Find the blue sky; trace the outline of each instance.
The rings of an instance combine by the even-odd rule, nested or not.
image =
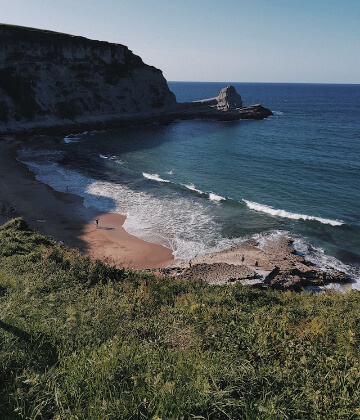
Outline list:
[[[360,0],[156,0],[0,0],[0,22],[53,30],[126,45],[136,54],[141,56],[145,62],[161,69],[167,80],[243,82],[353,83],[360,83]]]

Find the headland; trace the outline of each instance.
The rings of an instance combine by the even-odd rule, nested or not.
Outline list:
[[[69,193],[60,193],[37,181],[27,167],[16,160],[16,151],[21,145],[59,141],[70,132],[86,130],[117,128],[129,125],[157,123],[167,124],[177,120],[201,118],[225,121],[247,119],[264,119],[273,113],[259,104],[244,106],[241,97],[232,85],[223,88],[217,97],[192,102],[178,103],[160,70],[146,64],[125,46],[42,30],[0,24],[0,35],[3,42],[0,51],[0,143],[1,223],[13,217],[22,216],[33,229],[50,236],[97,259],[106,260],[119,266],[153,270],[182,278],[193,277],[200,278],[212,284],[220,284],[237,281],[261,287],[298,290],[309,285],[319,286],[331,282],[345,283],[349,280],[343,273],[334,270],[324,273],[295,252],[290,238],[281,238],[262,245],[251,239],[236,248],[210,255],[200,256],[191,261],[174,261],[170,250],[159,245],[148,243],[128,234],[122,226],[126,216],[115,214],[98,214],[93,210],[85,208],[81,198]]]
[[[225,87],[217,97],[189,103],[178,103],[175,96],[170,90],[161,70],[146,64],[124,45],[92,40],[86,38],[36,29],[0,24],[0,36],[2,43],[0,50],[0,131],[5,133],[18,132],[50,134],[56,132],[77,132],[85,130],[116,128],[128,125],[154,123],[166,124],[178,119],[189,119],[200,118],[224,120],[249,119],[263,119],[273,113],[260,105],[243,106],[242,99],[232,86]]]

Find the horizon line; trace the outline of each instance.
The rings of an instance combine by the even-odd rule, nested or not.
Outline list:
[[[238,83],[261,84],[286,84],[319,85],[347,85],[351,86],[356,85],[354,86],[360,85],[360,81],[359,83],[331,82],[279,82],[257,81],[253,82],[249,81],[208,81],[186,80],[167,80],[167,82],[174,83],[227,83],[229,84],[234,83]]]

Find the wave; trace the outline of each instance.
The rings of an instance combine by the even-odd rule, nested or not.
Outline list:
[[[52,186],[57,191],[69,191],[84,198],[85,207],[94,208],[102,212],[112,211],[128,216],[123,226],[128,232],[147,241],[157,243],[172,249],[175,258],[190,259],[202,254],[218,252],[240,244],[249,237],[241,237],[230,238],[222,236],[222,226],[214,220],[210,210],[202,200],[198,202],[184,197],[175,197],[159,198],[142,191],[135,191],[124,185],[103,181],[99,181],[73,170],[61,166],[58,162],[62,157],[62,152],[36,151],[29,149],[21,149],[19,160],[28,165],[35,173],[38,180]],[[350,275],[355,282],[350,287],[360,290],[360,268],[344,264],[335,258],[325,254],[323,249],[315,247],[306,242],[305,238],[295,238],[290,232],[282,231],[270,231],[252,236],[258,241],[260,250],[268,240],[275,239],[281,235],[291,236],[295,239],[294,244],[295,249],[320,268],[334,267]]]
[[[81,140],[81,138],[77,136],[79,135],[73,135],[71,134],[67,136],[63,139],[63,142],[67,144],[72,143],[80,142]]]
[[[289,212],[285,210],[278,209],[274,209],[273,207],[246,200],[243,200],[250,209],[260,212],[270,214],[270,215],[297,220],[312,220],[320,222],[324,224],[328,224],[334,226],[339,226],[344,224],[344,222],[338,220],[334,220],[330,219],[313,216],[308,215]]]
[[[209,200],[216,202],[218,202],[226,200],[226,198],[218,195],[211,192],[209,194]]]
[[[196,192],[200,194],[204,194],[204,192],[196,188],[194,184],[180,184],[182,185],[188,189],[192,191]]]
[[[325,271],[329,269],[334,269],[339,270],[343,272],[348,275],[353,282],[351,285],[352,289],[360,290],[360,268],[350,264],[346,264],[342,262],[335,257],[327,254],[325,252],[322,248],[313,246],[303,238],[294,237],[294,242],[293,244],[296,251],[303,255],[306,259],[314,264],[321,269]],[[348,285],[337,285],[331,283],[323,288],[329,288],[343,290],[347,289]]]
[[[99,154],[99,157],[102,159],[107,159],[121,165],[125,164],[124,163],[124,161],[120,160],[117,156],[113,156],[109,155]]]
[[[293,246],[297,253],[303,256],[308,261],[309,261],[322,270],[325,271],[332,269],[341,271],[348,275],[353,282],[350,287],[353,289],[360,290],[360,268],[350,264],[346,264],[337,259],[336,257],[326,254],[323,248],[314,246],[308,242],[305,238],[284,230],[272,230],[253,235],[252,237],[257,241],[259,249],[263,250],[268,242],[277,241],[282,237],[292,238],[293,242]],[[328,288],[337,289],[341,291],[346,291],[349,287],[349,285],[340,285],[332,283],[323,287]]]
[[[157,174],[150,174],[143,172],[143,176],[148,179],[151,180],[159,182],[169,183],[171,181],[162,178]]]

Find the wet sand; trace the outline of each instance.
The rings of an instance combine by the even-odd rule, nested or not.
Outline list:
[[[126,218],[117,214],[99,214],[95,211],[84,207],[82,198],[76,195],[58,192],[46,185],[36,180],[34,174],[23,164],[16,160],[16,151],[23,143],[12,136],[0,136],[0,223],[2,224],[14,217],[23,217],[32,229],[49,236],[89,255],[93,258],[110,261],[120,267],[131,267],[137,269],[142,269],[156,267],[163,267],[169,264],[173,258],[172,251],[159,245],[149,243],[127,233],[122,226]],[[99,218],[99,227],[95,226],[94,220]],[[4,215],[1,210],[2,206],[6,206]],[[16,208],[15,212],[9,212],[11,207]]]
[[[0,136],[0,225],[13,217],[23,217],[31,228],[75,248],[95,259],[106,261],[117,266],[138,269],[152,269],[158,272],[181,278],[199,278],[211,284],[224,284],[229,282],[240,281],[244,284],[294,290],[310,285],[319,286],[331,282],[345,283],[349,279],[342,273],[332,269],[325,273],[297,254],[291,243],[291,239],[285,237],[271,238],[260,244],[253,239],[246,240],[239,246],[217,253],[200,256],[191,260],[174,260],[172,251],[160,245],[149,243],[127,233],[123,227],[126,217],[115,213],[98,214],[95,210],[85,208],[81,197],[68,193],[61,193],[36,180],[34,174],[23,164],[16,160],[17,152],[24,142],[10,136]],[[43,138],[41,142],[54,142],[60,139]],[[12,213],[8,211],[12,206],[17,210]],[[5,205],[6,211],[2,214],[1,207]],[[94,222],[99,219],[98,226]]]

